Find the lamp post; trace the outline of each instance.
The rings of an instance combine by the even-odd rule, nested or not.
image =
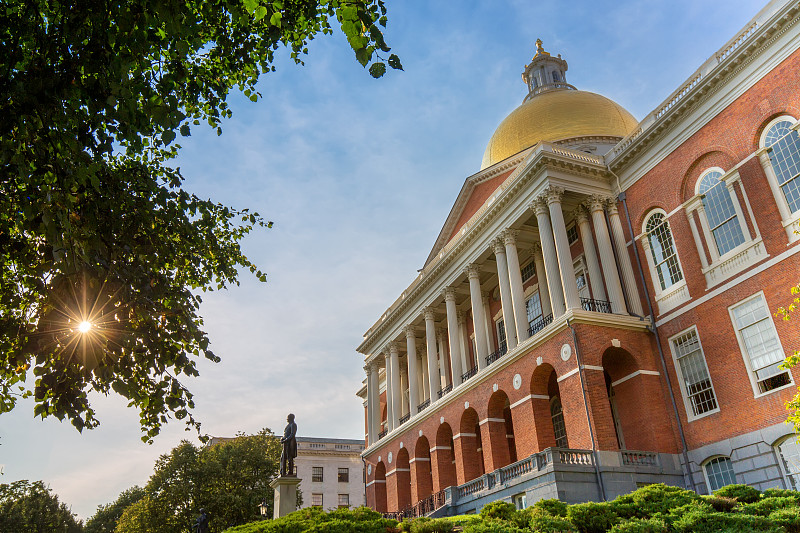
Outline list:
[[[258,506],[262,520],[266,520],[267,518],[268,509],[266,499],[264,499]]]

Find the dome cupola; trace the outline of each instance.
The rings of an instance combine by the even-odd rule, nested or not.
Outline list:
[[[562,59],[560,54],[556,57],[552,57],[550,53],[546,52],[543,48],[543,43],[541,39],[537,39],[536,44],[537,48],[536,53],[529,64],[525,66],[522,77],[528,87],[529,92],[523,101],[527,101],[542,92],[557,89],[569,89],[574,90],[576,88],[566,82],[566,73],[568,66],[566,61]]]

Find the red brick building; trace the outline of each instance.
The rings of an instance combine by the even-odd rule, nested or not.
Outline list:
[[[481,170],[466,179],[421,273],[368,331],[357,351],[365,355],[366,384],[359,392],[366,409],[367,504],[380,511],[422,514],[466,513],[499,498],[522,504],[551,496],[570,502],[609,499],[647,483],[664,482],[706,492],[732,482],[800,489],[800,447],[786,420],[785,403],[796,393],[800,373],[779,367],[785,356],[800,345],[799,325],[773,318],[773,311],[790,300],[789,290],[800,278],[800,134],[800,2],[773,1],[640,123],[609,98],[576,89],[566,81],[567,62],[539,48],[523,74],[529,95],[499,126],[486,149]]]

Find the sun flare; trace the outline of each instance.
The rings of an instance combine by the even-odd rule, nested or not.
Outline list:
[[[86,321],[82,321],[78,326],[78,330],[82,333],[87,333],[91,330],[92,326],[91,322]]]

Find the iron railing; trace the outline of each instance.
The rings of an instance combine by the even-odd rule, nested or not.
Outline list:
[[[543,329],[547,326],[552,323],[553,319],[553,314],[548,314],[550,315],[540,317],[529,323],[529,327],[528,332],[531,337]]]
[[[451,383],[438,391],[438,398],[441,398],[440,399],[447,394],[452,391],[453,387]]]
[[[446,504],[446,495],[444,489],[427,497],[419,501],[414,505],[403,510],[395,512],[383,513],[383,517],[401,521],[406,518],[415,518],[425,516],[442,507]]]
[[[410,418],[411,414],[409,413],[400,418],[399,420],[399,424],[401,425],[408,421]]]
[[[507,353],[507,347],[504,346],[499,349],[486,357],[487,366],[491,364],[499,359]]]
[[[378,438],[379,440],[383,438],[388,434],[388,430],[384,430],[380,432],[379,431]]]
[[[594,299],[588,298],[580,298],[581,307],[587,311],[589,311],[612,314],[611,303],[608,301]]]
[[[474,366],[461,376],[462,383],[466,381],[477,374],[478,368],[477,366]]]
[[[417,406],[418,413],[422,411],[427,408],[430,404],[430,399],[427,399]]]

